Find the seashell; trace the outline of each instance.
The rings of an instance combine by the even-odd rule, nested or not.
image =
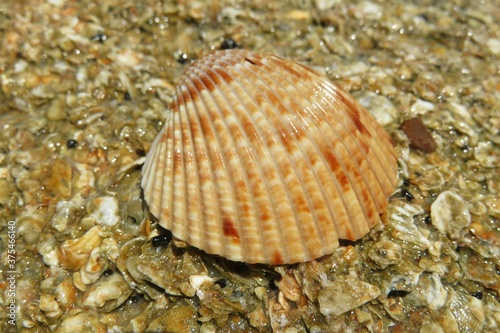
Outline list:
[[[54,331],[58,333],[64,333],[85,332],[91,330],[94,332],[105,332],[107,328],[105,324],[100,321],[103,315],[98,315],[84,311],[80,312],[71,313],[62,319],[61,320],[60,324],[56,327]]]
[[[123,275],[126,281],[135,289],[142,293],[146,293],[151,298],[156,299],[166,293],[170,295],[181,296],[183,291],[188,291],[194,294],[195,290],[189,283],[193,280],[192,276],[207,276],[208,272],[200,257],[193,255],[187,251],[180,254],[176,253],[173,247],[169,246],[160,251],[150,242],[146,242],[144,238],[137,237],[123,245],[120,250],[120,256],[117,261],[117,266]],[[159,287],[163,292],[158,293]]]
[[[460,195],[448,190],[439,194],[435,201],[432,204],[430,208],[431,220],[434,227],[441,233],[449,235],[452,239],[456,239],[460,237],[460,233],[462,229],[470,225],[471,221],[471,217],[465,200]]]
[[[281,264],[309,261],[334,251],[340,239],[356,240],[364,236],[379,219],[379,214],[387,207],[387,198],[394,190],[397,180],[396,154],[391,138],[372,116],[348,94],[309,68],[273,55],[265,55],[243,50],[225,50],[212,53],[195,61],[181,78],[165,125],[153,143],[143,168],[142,188],[151,213],[176,237],[208,253],[219,255],[231,260],[252,263]]]
[[[351,276],[346,276],[344,280],[340,280],[334,281],[326,280],[322,282],[323,287],[319,292],[318,299],[319,309],[322,314],[326,316],[332,315],[337,316],[341,315],[377,298],[381,292],[376,286],[367,283]]]
[[[64,241],[60,246],[58,250],[58,257],[61,264],[67,269],[74,270],[78,270],[85,265],[88,261],[89,256],[93,249],[99,247],[103,239],[101,236],[102,231],[100,226],[94,226],[79,238],[71,239]]]
[[[425,250],[431,248],[431,242],[414,223],[414,217],[422,214],[425,212],[422,207],[414,204],[410,204],[402,201],[399,201],[392,205],[388,209],[388,216],[389,226],[394,229],[391,233],[392,237],[412,244],[420,250]]]
[[[72,278],[68,277],[60,283],[54,288],[54,292],[57,302],[61,306],[63,310],[67,310],[73,307],[76,302],[78,290],[73,283]]]
[[[160,332],[183,333],[187,333],[194,332],[198,331],[199,327],[196,321],[197,316],[196,309],[189,305],[178,305],[180,306],[175,306],[168,309],[156,319],[154,320],[148,328],[147,331],[152,332]]]
[[[106,276],[104,276],[89,288],[84,294],[82,298],[82,304],[86,307],[95,309],[104,312],[108,312],[119,307],[119,306],[123,304],[132,293],[132,291],[121,274],[116,273]]]
[[[460,332],[482,332],[485,320],[485,311],[483,303],[476,298],[469,296],[465,293],[458,293],[452,290],[450,292],[450,297],[449,306],[451,311],[457,322]]]
[[[263,309],[259,307],[254,310],[248,314],[249,322],[250,326],[257,328],[266,327],[269,323],[269,321]]]
[[[94,218],[97,224],[105,226],[113,226],[117,224],[120,220],[119,211],[119,207],[118,198],[111,196],[101,196],[93,199],[90,203],[89,209],[91,210],[90,216]]]
[[[417,285],[407,297],[411,302],[415,306],[425,306],[430,309],[434,311],[438,310],[444,306],[448,296],[448,292],[446,288],[442,285],[441,279],[439,275],[435,273],[431,274],[422,274],[419,278]]]
[[[280,280],[275,282],[275,284],[283,295],[284,295],[286,299],[296,302],[299,301],[302,294],[302,289],[296,279],[291,272],[287,272],[282,276]]]
[[[91,252],[89,256],[88,261],[80,270],[81,279],[84,284],[89,285],[94,283],[104,271],[106,268],[107,263],[106,263],[103,251],[99,246],[98,248],[94,248]]]
[[[398,263],[402,259],[402,254],[401,247],[396,243],[384,238],[383,238],[371,246],[368,252],[368,257],[374,261],[380,268],[384,269],[391,265]]]
[[[47,317],[51,318],[58,317],[63,313],[59,306],[59,305],[56,300],[54,295],[50,294],[43,293],[40,295],[39,304],[40,310],[41,310],[45,313]]]

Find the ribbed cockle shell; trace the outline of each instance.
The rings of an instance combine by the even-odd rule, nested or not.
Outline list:
[[[386,208],[388,196],[393,192],[397,179],[396,153],[390,137],[374,118],[347,93],[309,68],[273,55],[265,55],[243,50],[216,51],[195,61],[181,78],[165,125],[152,145],[144,166],[142,183],[145,198],[153,215],[158,218],[161,225],[172,232],[174,236],[208,253],[222,256],[231,260],[252,263],[281,264],[309,261],[335,251],[339,239],[356,240],[364,236],[379,219],[379,214]]]

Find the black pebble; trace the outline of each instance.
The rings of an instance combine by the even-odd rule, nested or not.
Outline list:
[[[144,149],[140,148],[139,148],[135,150],[135,153],[140,157],[146,156],[146,153]]]
[[[166,232],[166,233],[156,236],[152,238],[152,245],[155,247],[165,246],[169,244],[170,243],[172,239],[172,235],[170,232]]]
[[[409,294],[409,291],[401,290],[392,290],[388,293],[387,297],[391,298],[392,297],[403,297]]]
[[[107,35],[101,32],[100,32],[90,37],[91,42],[92,41],[96,41],[100,43],[102,43],[107,40]]]
[[[221,49],[224,50],[230,49],[234,49],[238,47],[237,43],[231,38],[225,38],[222,42],[220,46]]]
[[[177,59],[177,62],[181,64],[182,64],[186,63],[189,59],[188,55],[185,53],[181,53]]]
[[[107,269],[107,270],[103,272],[103,276],[109,276],[113,274],[113,270],[111,269]]]
[[[407,198],[405,199],[409,202],[413,200],[414,198],[414,197],[408,190],[403,188],[401,191],[401,197]]]
[[[480,291],[472,293],[471,294],[472,296],[480,300],[483,298],[483,293]]]
[[[78,146],[78,142],[76,140],[72,139],[71,139],[67,141],[67,147],[71,149],[74,148],[76,148]]]
[[[219,287],[223,288],[227,286],[227,280],[223,278],[220,279],[215,282],[215,284],[221,286]]]
[[[129,299],[130,303],[136,303],[138,302],[140,298],[136,295],[132,295]]]

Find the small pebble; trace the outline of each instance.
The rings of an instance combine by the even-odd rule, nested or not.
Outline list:
[[[409,294],[409,291],[401,290],[392,290],[388,293],[387,297],[390,298],[399,297],[403,297]]]
[[[476,292],[475,292],[471,294],[474,297],[481,300],[482,298],[483,300],[483,293],[480,291]]]
[[[172,235],[171,232],[166,232],[165,234],[159,235],[152,238],[152,245],[155,247],[165,246],[169,244],[170,243],[172,239]]]
[[[437,145],[432,136],[428,130],[423,123],[421,117],[417,117],[410,119],[406,120],[400,127],[410,140],[410,145],[414,148],[422,151],[426,153],[435,152]]]
[[[219,287],[223,288],[227,286],[227,280],[223,278],[220,279],[215,282],[215,284],[221,286]]]
[[[71,139],[67,141],[67,147],[71,149],[76,148],[78,146],[78,142],[76,140],[72,139]]]
[[[237,43],[231,38],[225,38],[222,42],[220,46],[220,49],[224,50],[229,49],[234,49],[238,47]]]
[[[187,54],[183,52],[177,57],[177,62],[181,64],[183,64],[187,62],[188,62],[189,59]]]
[[[409,202],[411,202],[414,198],[414,197],[409,190],[403,188],[401,191],[400,196],[404,198]]]
[[[106,41],[107,39],[107,35],[102,32],[98,32],[98,33],[94,35],[91,37],[90,38],[91,41],[96,41],[100,43],[102,43]]]

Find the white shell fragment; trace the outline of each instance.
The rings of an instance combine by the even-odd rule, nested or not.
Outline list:
[[[383,269],[391,265],[398,263],[402,258],[401,247],[396,243],[387,239],[381,239],[371,247],[368,253],[369,258],[373,260],[377,265]]]
[[[430,211],[433,226],[441,232],[441,233],[449,235],[453,239],[457,239],[460,235],[460,231],[471,224],[471,217],[465,201],[460,195],[450,191],[445,191],[438,196],[431,206]]]
[[[324,281],[318,295],[319,308],[321,313],[326,316],[330,315],[339,316],[360,306],[378,297],[381,292],[377,287],[360,280],[351,276],[346,276],[345,280],[329,281]]]
[[[431,248],[431,242],[414,223],[414,217],[423,214],[425,211],[420,206],[403,202],[398,202],[389,209],[388,214],[388,219],[394,228],[393,237],[412,244],[421,250],[425,250]]]
[[[104,196],[93,199],[92,203],[94,211],[90,215],[95,219],[98,224],[106,226],[113,226],[119,222],[119,205],[118,201],[116,197],[108,196]]]
[[[456,320],[460,332],[482,332],[486,318],[484,306],[482,302],[476,298],[465,294],[460,294],[454,291],[451,291],[450,300],[450,309]]]
[[[397,179],[396,153],[391,138],[372,116],[347,93],[307,67],[272,55],[264,55],[244,50],[226,50],[209,54],[193,63],[180,80],[172,106],[164,127],[154,142],[144,164],[142,186],[150,211],[176,237],[208,253],[219,255],[231,260],[252,263],[281,264],[309,261],[334,251],[340,239],[356,240],[364,236],[377,221],[387,205],[387,198],[394,190]]]
[[[422,274],[419,278],[417,285],[412,292],[408,297],[409,297],[416,306],[426,306],[430,309],[434,311],[438,310],[444,306],[448,298],[448,291],[443,285],[440,276],[436,273],[431,274]]]

